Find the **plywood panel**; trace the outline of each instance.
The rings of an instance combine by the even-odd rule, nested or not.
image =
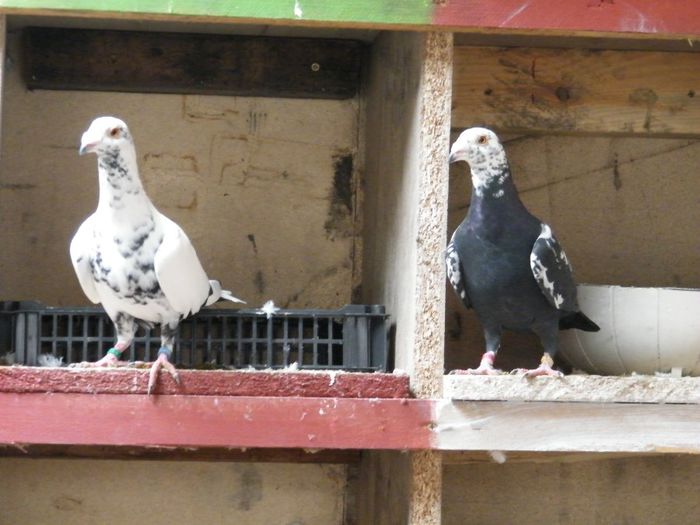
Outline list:
[[[326,308],[349,303],[358,275],[356,249],[361,227],[356,204],[358,157],[358,101],[314,101],[250,98],[72,92],[26,91],[20,79],[17,41],[12,39],[8,50],[12,66],[6,73],[3,157],[0,167],[0,245],[0,299],[37,299],[56,306],[86,303],[72,270],[67,253],[69,240],[82,220],[95,209],[97,201],[96,162],[94,156],[78,157],[77,150],[80,135],[95,116],[114,113],[126,120],[134,134],[144,186],[158,208],[181,225],[189,235],[207,272],[254,307],[271,298],[280,306]]]
[[[700,503],[697,497],[697,487],[700,482],[700,458],[685,456],[666,456],[662,457],[617,459],[571,463],[513,463],[509,460],[500,465],[493,462],[488,464],[450,465],[445,467],[445,486],[443,511],[444,525],[461,525],[465,523],[493,524],[516,523],[524,525],[555,524],[561,525],[644,524],[690,525],[696,523],[700,510]]]
[[[479,123],[502,130],[557,132],[617,133],[653,135],[700,135],[700,55],[693,53],[678,53],[565,49],[455,47],[453,126],[468,127]]]
[[[697,226],[700,222],[700,180],[696,175],[696,167],[700,162],[700,145],[697,140],[636,138],[528,136],[503,136],[514,180],[523,201],[533,214],[551,225],[571,260],[577,280],[582,283],[642,286],[700,287],[700,269],[697,264]],[[449,289],[446,325],[447,353],[446,368],[476,366],[483,347],[481,328],[472,311],[465,310]],[[506,369],[537,365],[541,349],[536,337],[517,337],[508,334],[496,363]],[[465,216],[470,198],[471,185],[466,165],[451,168],[449,228],[450,235]]]
[[[440,259],[446,222],[447,172],[444,153],[448,150],[449,118],[449,93],[451,65],[451,36],[431,34],[382,34],[374,46],[366,93],[367,105],[366,143],[365,228],[363,291],[367,301],[384,303],[396,326],[396,366],[410,372],[417,396],[432,397],[439,395],[441,387],[442,335],[433,329],[442,325],[442,314],[444,268]]]
[[[409,372],[416,397],[438,397],[442,388],[444,289],[444,268],[440,259],[446,223],[447,171],[445,156],[448,146],[452,38],[450,34],[382,33],[373,46],[366,88],[366,165],[363,293],[368,301],[385,303],[396,328],[396,365]],[[413,525],[436,525],[440,523],[441,459],[438,453],[427,451],[400,457],[371,457],[364,461],[368,487],[360,496],[360,514],[368,524],[407,523]]]
[[[199,523],[252,525],[256,524],[285,525],[300,523],[307,525],[340,525],[343,521],[343,505],[346,480],[346,467],[338,465],[243,464],[227,462],[211,463],[190,462],[34,459],[2,458],[0,462],[0,503],[3,525],[71,523],[77,525],[100,523],[106,525],[143,522],[158,525],[181,525]]]

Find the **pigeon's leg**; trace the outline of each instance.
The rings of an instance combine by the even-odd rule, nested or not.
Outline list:
[[[129,366],[130,362],[119,360],[122,354],[131,344],[135,335],[137,328],[134,318],[126,314],[118,313],[112,318],[117,334],[117,341],[112,348],[108,350],[104,357],[93,363],[87,362],[81,363],[77,366],[86,367],[110,367]]]
[[[563,373],[552,368],[554,363],[553,358],[558,349],[558,326],[555,324],[554,326],[541,329],[534,329],[535,333],[539,335],[544,347],[544,352],[539,367],[532,369],[516,369],[511,373],[521,374],[527,377],[547,376],[554,377],[564,377]]]
[[[173,323],[165,323],[161,325],[161,347],[159,350],[157,358],[151,366],[147,391],[149,395],[153,392],[161,368],[164,368],[172,377],[179,386],[180,382],[179,376],[175,366],[169,360],[172,354],[174,339],[177,326],[177,321]]]
[[[91,366],[98,367],[129,366],[129,362],[120,360],[121,354],[128,349],[131,343],[131,340],[118,340],[113,347],[108,350],[106,354],[102,358],[95,362],[90,364]]]
[[[451,371],[450,374],[465,375],[498,375],[503,372],[493,367],[496,355],[500,347],[501,335],[501,331],[500,327],[484,327],[484,333],[486,344],[486,350],[481,359],[480,366],[474,369],[458,370]]]

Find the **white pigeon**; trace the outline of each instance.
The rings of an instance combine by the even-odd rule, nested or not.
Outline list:
[[[160,325],[162,344],[149,376],[148,393],[152,392],[161,366],[165,368],[179,384],[179,377],[170,360],[176,328],[182,319],[221,299],[242,303],[215,280],[209,280],[188,237],[178,225],[158,211],[145,193],[139,175],[134,144],[130,131],[123,120],[106,116],[95,119],[82,135],[80,154],[95,153],[98,159],[99,199],[96,211],[82,223],[71,242],[70,254],[77,277],[86,296],[94,303],[101,303],[115,326],[118,342],[94,366],[114,366],[127,364],[118,358],[132,343],[138,324]]]

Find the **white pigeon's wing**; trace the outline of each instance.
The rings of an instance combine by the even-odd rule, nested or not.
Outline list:
[[[445,255],[448,279],[452,287],[459,298],[467,308],[471,308],[471,302],[466,290],[466,285],[463,270],[460,259],[453,240],[447,246]]]
[[[535,240],[530,256],[530,264],[534,278],[550,304],[559,310],[575,312],[579,310],[577,299],[577,291],[572,269],[564,251],[554,236],[548,225],[542,224],[540,236]]]
[[[101,301],[96,289],[94,277],[90,263],[92,255],[91,247],[94,243],[93,230],[94,216],[90,216],[81,225],[71,241],[70,248],[70,255],[72,263],[82,289],[84,293],[92,303],[100,303]]]
[[[161,215],[158,219],[163,231],[163,239],[155,254],[154,261],[154,269],[161,289],[172,307],[179,313],[185,316],[198,312],[204,304],[208,297],[210,288],[210,283],[203,269],[192,244],[182,229],[175,223],[166,217]]]

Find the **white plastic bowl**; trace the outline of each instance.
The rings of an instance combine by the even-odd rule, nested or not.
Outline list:
[[[682,375],[700,375],[700,290],[664,288],[639,288],[603,285],[579,285],[578,294],[581,310],[602,328],[599,332],[585,332],[577,330],[560,331],[560,354],[574,367],[594,374],[609,375],[619,375],[635,373],[649,374],[682,370]]]

